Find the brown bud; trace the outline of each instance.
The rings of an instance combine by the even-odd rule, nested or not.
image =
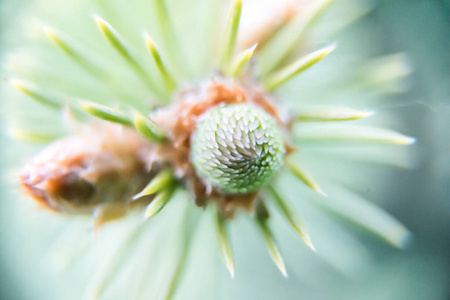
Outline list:
[[[123,204],[124,211],[128,206],[129,199],[147,183],[151,176],[149,165],[152,155],[152,146],[134,130],[118,125],[103,123],[95,123],[85,128],[78,134],[56,141],[45,148],[30,161],[23,169],[20,176],[21,183],[28,195],[44,206],[55,211],[71,214],[92,214],[95,208],[111,205]]]

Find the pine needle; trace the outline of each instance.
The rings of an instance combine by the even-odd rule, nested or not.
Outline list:
[[[415,138],[407,136],[391,130],[381,128],[361,126],[355,126],[335,125],[333,126],[327,126],[319,127],[299,132],[297,135],[298,139],[303,142],[334,143],[357,144],[379,144],[408,145],[413,144],[416,140]]]
[[[250,60],[257,46],[257,44],[256,44],[251,47],[243,51],[239,54],[237,56],[233,61],[230,73],[233,77],[237,78],[241,76],[244,68]]]
[[[44,26],[44,31],[49,40],[53,43],[67,55],[87,71],[93,75],[102,78],[106,75],[96,67],[93,62],[88,59],[77,50],[70,44],[59,34],[53,29],[47,26]]]
[[[326,201],[318,200],[320,205],[331,212],[355,225],[364,229],[382,239],[395,247],[402,249],[407,246],[412,236],[411,232],[402,224],[388,213],[366,199],[365,199],[349,190],[339,187],[335,187],[332,195],[336,198]]]
[[[147,219],[155,216],[164,208],[167,203],[171,200],[175,190],[175,186],[174,184],[159,192],[152,201],[146,208],[144,215],[144,218]]]
[[[322,122],[345,121],[356,120],[368,117],[372,115],[372,112],[360,111],[355,110],[346,108],[316,108],[312,109],[302,109],[298,115],[297,120],[304,122]]]
[[[282,28],[265,43],[264,48],[260,53],[260,61],[263,62],[261,72],[263,76],[267,75],[274,70],[282,65],[283,62],[292,55],[297,47],[301,44],[310,28],[315,24],[335,0],[322,0],[314,2],[314,6],[307,15],[302,15],[288,23]]]
[[[47,144],[61,137],[59,136],[61,135],[52,134],[48,133],[36,132],[20,129],[13,129],[15,130],[11,130],[10,134],[14,139],[27,142],[34,143],[43,144]]]
[[[53,109],[60,109],[62,108],[62,104],[58,101],[54,99],[50,96],[29,86],[27,86],[23,83],[20,81],[16,79],[11,79],[10,82],[14,87],[37,102],[43,105]]]
[[[172,277],[167,291],[163,299],[168,300],[172,300],[179,286],[185,268],[192,242],[192,238],[197,227],[198,223],[198,219],[193,219],[189,213],[191,207],[188,205],[184,219],[183,225],[184,229],[183,236],[183,242],[181,251],[178,263]]]
[[[125,238],[124,236],[123,242],[113,251],[115,252],[112,260],[108,263],[106,267],[100,270],[93,279],[91,279],[85,293],[86,293],[84,299],[91,300],[95,300],[100,299],[108,287],[111,283],[114,277],[119,269],[123,264],[125,259],[129,254],[132,247],[144,231],[145,227],[141,223],[132,229],[132,231]]]
[[[147,47],[152,57],[161,76],[165,85],[166,91],[171,92],[175,90],[177,86],[177,84],[173,76],[170,74],[162,60],[161,56],[154,42],[150,37],[147,33],[145,36]]]
[[[140,114],[136,114],[133,121],[135,127],[138,132],[150,141],[156,143],[161,143],[165,141],[166,137],[162,131],[152,122],[146,117]]]
[[[235,47],[236,41],[240,20],[242,8],[242,0],[234,0],[232,4],[225,30],[225,35],[222,47],[222,52],[220,64],[220,68],[222,71],[226,71],[230,63]]]
[[[329,54],[336,48],[336,44],[332,44],[332,45],[319,50],[312,53],[298,60],[293,63],[269,76],[268,78],[264,80],[265,87],[270,91],[272,91],[278,88],[297,75],[315,64],[321,60]]]
[[[225,265],[230,273],[232,279],[234,276],[234,265],[232,252],[231,250],[229,236],[227,228],[227,221],[225,217],[219,212],[217,212],[217,227],[216,229],[220,251]]]
[[[314,251],[316,250],[306,229],[302,221],[298,215],[295,211],[271,185],[267,188],[275,201],[275,203],[285,218],[290,224],[296,232],[306,245]]]
[[[128,126],[132,126],[132,122],[128,116],[121,112],[100,104],[88,102],[82,102],[81,105],[82,109],[93,116],[100,119],[107,121],[124,125]]]
[[[116,50],[118,54],[124,58],[124,59],[135,72],[138,76],[148,88],[158,96],[164,96],[145,70],[138,62],[133,55],[129,49],[122,40],[118,33],[114,29],[110,24],[98,16],[94,16],[95,20],[100,31],[112,47]]]
[[[299,167],[298,165],[293,163],[289,158],[286,162],[286,166],[289,168],[293,175],[294,175],[307,186],[322,195],[326,197],[327,197],[327,195],[319,186],[312,177],[311,175],[310,175]]]
[[[284,261],[276,241],[267,223],[268,219],[264,217],[259,216],[255,219],[257,219],[257,224],[263,236],[267,246],[270,255],[275,264],[280,271],[284,277],[288,277]]]
[[[152,179],[146,187],[139,193],[135,195],[132,199],[132,200],[136,200],[142,197],[156,193],[162,190],[164,190],[172,186],[174,182],[173,172],[171,170],[167,169],[162,171]]]

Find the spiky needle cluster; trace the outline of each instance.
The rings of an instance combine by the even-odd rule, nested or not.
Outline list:
[[[236,54],[236,43],[243,0],[233,0],[219,56],[220,75],[194,92],[181,89],[179,82],[167,66],[164,58],[171,57],[176,61],[181,58],[168,12],[163,0],[155,2],[166,42],[172,53],[160,53],[152,38],[146,33],[145,41],[159,78],[151,76],[115,29],[101,17],[94,17],[99,29],[110,45],[148,89],[151,94],[164,102],[171,98],[173,103],[163,109],[150,112],[140,109],[117,109],[89,101],[71,101],[65,103],[20,80],[10,80],[16,88],[43,105],[58,110],[67,106],[78,116],[84,112],[104,121],[117,124],[113,134],[98,138],[100,146],[88,154],[82,151],[68,155],[64,145],[60,145],[59,153],[47,155],[48,149],[23,170],[22,181],[29,195],[53,209],[67,213],[91,213],[97,220],[97,226],[124,214],[135,201],[144,199],[146,218],[155,216],[170,200],[179,186],[190,191],[198,205],[218,201],[217,230],[219,245],[227,267],[233,276],[234,268],[227,228],[227,223],[237,207],[243,206],[256,214],[256,221],[274,261],[283,274],[287,274],[281,254],[269,226],[265,195],[269,195],[287,221],[309,247],[314,248],[301,220],[272,183],[278,170],[284,165],[304,184],[322,195],[326,195],[313,178],[287,155],[293,151],[284,136],[295,122],[313,122],[348,121],[368,117],[370,113],[344,108],[305,109],[297,116],[282,117],[287,114],[274,103],[270,94],[294,77],[320,61],[336,48],[333,44],[286,65],[281,63],[292,54],[292,48],[282,49],[259,74],[248,63],[256,53],[264,57],[264,50],[283,27],[267,35],[258,49],[256,45]],[[357,141],[376,143],[411,144],[413,139],[387,130],[364,128],[359,131],[320,135],[308,138]],[[46,36],[72,60],[88,73],[107,82],[107,76],[104,71],[55,30],[45,26]],[[126,154],[103,153],[105,142],[127,147],[122,141],[129,130],[137,131],[136,144],[147,145],[140,148],[128,148]],[[88,184],[96,202],[91,204],[89,199],[78,199],[83,191],[70,184],[81,182]],[[142,178],[151,181],[144,187],[134,179],[132,187],[124,188],[130,184],[130,177],[118,174],[125,168],[134,175],[143,173]],[[303,25],[303,30],[312,24],[331,1],[326,1],[317,7]],[[172,298],[185,259],[181,258],[166,298]],[[387,233],[363,224],[395,245],[401,244]],[[101,166],[88,159],[104,155]],[[63,167],[69,159],[77,166],[73,169]],[[61,210],[60,202],[64,202],[72,208]],[[116,195],[108,199],[98,194],[99,189],[105,195]],[[64,158],[55,169],[56,157]],[[83,203],[82,209],[77,210],[77,202]],[[86,128],[98,126],[90,121]],[[147,157],[142,157],[142,148],[146,150]],[[208,202],[196,201],[203,196]],[[73,197],[79,201],[67,204]],[[259,77],[256,83],[253,77]],[[39,173],[39,182],[35,181]]]

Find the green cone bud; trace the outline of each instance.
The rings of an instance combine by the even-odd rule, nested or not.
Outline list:
[[[263,110],[255,106],[247,104],[234,104],[211,109],[206,115],[204,119],[198,124],[191,141],[192,161],[198,174],[205,182],[217,188],[223,192],[231,194],[252,192],[262,187],[274,174],[281,167],[285,150],[283,138],[275,119]]]

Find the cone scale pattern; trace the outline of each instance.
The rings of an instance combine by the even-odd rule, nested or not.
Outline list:
[[[282,165],[285,150],[283,138],[275,119],[263,110],[255,106],[247,104],[235,104],[211,109],[199,124],[192,138],[192,161],[198,174],[207,184],[211,185],[228,194],[248,193],[257,190],[267,183],[270,179]]]

